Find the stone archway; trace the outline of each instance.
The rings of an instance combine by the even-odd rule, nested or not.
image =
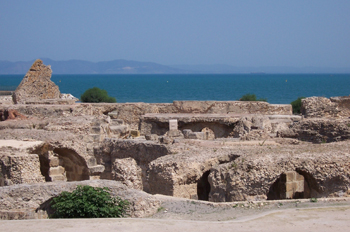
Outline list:
[[[318,190],[317,184],[315,180],[310,173],[298,170],[296,171],[288,171],[281,174],[277,179],[271,186],[267,195],[267,200],[291,199],[296,199],[316,197]]]
[[[77,153],[74,150],[66,148],[55,148],[49,158],[50,167],[49,171],[49,175],[52,181],[76,181],[89,180],[89,170],[87,166],[86,161]]]
[[[209,197],[210,189],[211,189],[210,184],[208,180],[208,177],[210,173],[210,171],[206,171],[206,173],[205,171],[199,180],[198,179],[197,186],[197,192],[198,200],[200,200],[209,201]]]

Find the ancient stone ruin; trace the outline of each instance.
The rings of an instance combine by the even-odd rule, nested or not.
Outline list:
[[[216,101],[175,101],[171,103],[105,103],[101,104],[76,103],[72,101],[61,104],[62,97],[54,84],[48,84],[52,70],[37,59],[14,94],[15,105],[0,105],[0,218],[47,218],[46,206],[51,198],[64,190],[71,191],[78,183],[112,187],[114,193],[133,201],[132,215],[136,217],[148,216],[156,212],[163,201],[153,194],[160,194],[188,199],[215,202],[262,201],[289,199],[345,197],[350,196],[350,112],[349,97],[324,98],[316,97],[303,99],[302,115],[292,115],[291,105],[275,105],[264,102]],[[44,91],[44,86],[51,86]],[[54,104],[50,99],[56,99]]]
[[[42,61],[38,59],[33,64],[15,91],[13,95],[13,100],[15,104],[22,104],[28,102],[41,100],[46,99],[56,99],[60,98],[60,92],[58,86],[51,81],[51,77],[52,71],[50,66],[44,65]]]
[[[40,59],[37,59],[32,65],[13,94],[12,97],[14,104],[74,104],[78,99],[69,94],[61,94],[58,87],[55,83],[51,81],[51,77],[52,71],[50,65],[45,66]]]

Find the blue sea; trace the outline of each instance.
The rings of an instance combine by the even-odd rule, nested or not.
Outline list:
[[[237,100],[245,94],[249,93],[254,94],[259,98],[266,98],[269,103],[278,104],[287,104],[299,97],[321,96],[325,97],[340,96],[346,96],[350,95],[350,74],[187,74],[173,75],[169,74],[125,75],[118,74],[104,75],[52,75],[51,80],[59,86],[61,93],[70,93],[79,99],[81,95],[85,90],[94,87],[98,87],[104,89],[120,103],[129,102],[170,103],[176,100],[207,100],[228,101]],[[20,83],[25,75],[0,75],[0,90],[4,90],[14,88]]]

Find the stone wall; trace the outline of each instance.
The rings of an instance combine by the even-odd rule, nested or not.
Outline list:
[[[284,154],[276,154],[268,158],[264,156],[252,159],[247,156],[243,156],[231,163],[221,165],[210,169],[210,175],[207,177],[211,187],[209,198],[210,201],[219,202],[225,202],[249,200],[269,200],[293,198],[342,197],[349,195],[350,177],[349,169],[347,167],[349,164],[349,154],[344,154],[341,152],[335,152],[332,154],[309,153],[295,154],[292,156]],[[302,177],[287,181],[286,176],[291,173],[295,173]],[[297,187],[296,184],[300,184],[304,178],[305,185]],[[295,188],[293,191],[293,184]]]
[[[149,164],[152,161],[169,154],[168,148],[164,145],[149,141],[107,139],[105,139],[101,144],[99,149],[95,151],[96,163],[105,167],[104,171],[100,175],[100,179],[113,179],[122,181],[130,186],[149,192],[149,182],[147,179]],[[120,165],[124,163],[130,166],[128,167],[124,167]]]
[[[292,115],[292,110],[291,105],[275,105],[264,102],[255,102],[233,101],[222,102],[218,101],[175,101],[172,103],[82,103],[70,105],[21,105],[3,106],[6,110],[13,109],[18,111],[18,112],[27,116],[44,117],[53,117],[91,115],[110,115],[111,118],[123,120],[126,124],[130,125],[130,128],[135,130],[139,129],[140,117],[146,114],[154,113],[161,114],[178,114],[182,113],[203,114],[240,114],[285,115]]]
[[[0,154],[0,186],[5,186],[17,184],[30,183],[36,183],[45,182],[45,178],[40,171],[40,163],[38,154],[33,154],[17,153],[15,154],[11,152],[10,154]]]
[[[311,97],[300,100],[302,101],[301,111],[304,116],[309,118],[314,117],[320,118],[321,117],[349,117],[350,115],[350,97],[346,96],[342,97],[333,97],[329,99],[324,97]]]
[[[315,143],[325,143],[341,141],[350,139],[350,119],[345,119],[337,118],[339,119],[331,118],[309,118],[296,122],[283,130],[282,130],[277,133],[279,137],[286,138],[295,138],[303,141],[307,141]]]

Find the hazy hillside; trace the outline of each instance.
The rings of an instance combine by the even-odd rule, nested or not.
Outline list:
[[[184,74],[188,73],[209,74],[249,73],[327,73],[350,73],[350,68],[313,67],[238,67],[220,64],[212,65],[172,65],[168,66],[150,62],[144,62],[125,60],[118,60],[99,62],[92,62],[80,60],[56,61],[45,58],[43,60],[45,65],[51,65],[54,74]],[[21,61],[17,62],[0,61],[0,74],[24,74],[28,71],[34,60],[25,62]]]
[[[165,74],[188,73],[188,71],[177,69],[179,68],[170,67],[150,62],[143,62],[124,60],[118,60],[102,62],[98,62],[96,63],[87,61],[77,60],[60,61],[56,61],[49,59],[43,59],[43,63],[47,65],[51,65],[54,74]],[[0,74],[24,74],[28,71],[34,60],[30,61],[24,62],[18,62],[0,61]]]
[[[172,65],[169,67],[185,70],[196,73],[208,73],[219,74],[238,73],[236,74],[243,73],[241,74],[248,73],[305,73],[350,73],[350,68],[343,68],[321,67],[290,67],[286,66],[276,67],[271,66],[259,67],[238,67],[227,65],[218,64],[214,65]]]

